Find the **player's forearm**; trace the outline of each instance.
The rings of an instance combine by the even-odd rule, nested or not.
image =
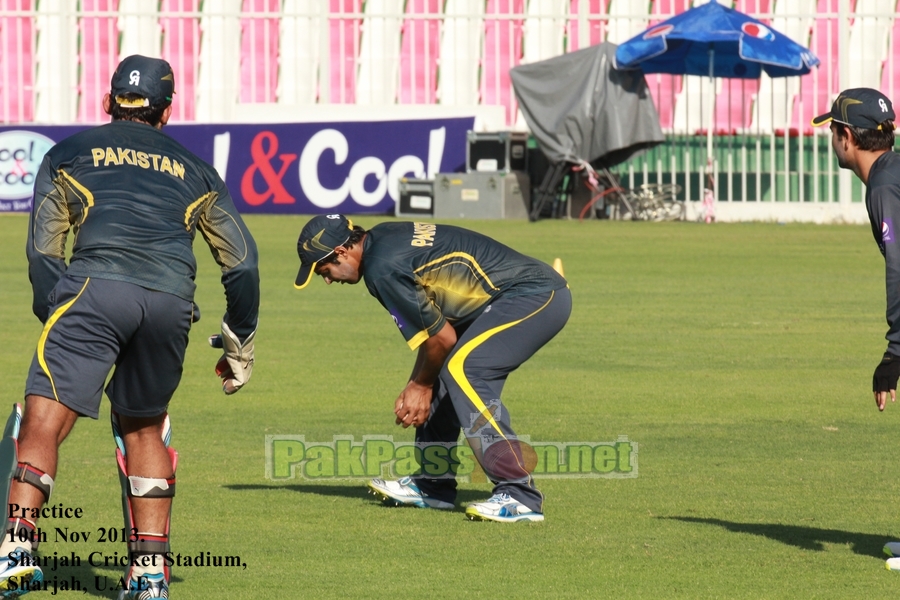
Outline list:
[[[448,322],[441,329],[436,335],[430,337],[420,346],[415,367],[410,377],[410,381],[423,386],[430,387],[436,382],[447,357],[456,343],[457,339],[455,330]]]
[[[31,282],[33,291],[33,313],[43,324],[48,319],[50,308],[50,294],[58,281],[65,272],[66,268],[65,261],[48,257],[41,257],[29,261],[29,278]]]
[[[887,351],[897,356],[900,356],[900,270],[894,270],[888,269],[886,284],[887,299],[886,318],[889,328],[886,337],[888,344]]]
[[[70,217],[65,199],[49,175],[51,169],[45,159],[38,176],[35,187],[33,212],[30,217],[26,247],[29,277],[33,290],[33,311],[43,324],[48,317],[50,305],[49,294],[66,271],[65,250],[70,223]]]
[[[224,274],[221,281],[225,287],[227,308],[225,319],[229,327],[242,341],[257,328],[260,296],[259,291],[259,273],[257,268],[246,265],[242,265]]]

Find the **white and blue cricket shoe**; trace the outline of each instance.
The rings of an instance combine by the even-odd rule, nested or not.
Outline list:
[[[368,485],[369,491],[385,502],[397,506],[413,506],[421,508],[433,508],[443,510],[453,510],[454,504],[429,497],[419,490],[410,477],[405,477],[399,480],[386,480],[377,478],[370,481]]]
[[[140,600],[165,599],[169,599],[168,587],[168,583],[162,573],[156,574],[145,574],[137,579],[130,579],[128,588],[120,592],[117,600]]]
[[[3,568],[0,572],[0,598],[6,599],[17,598],[33,590],[42,589],[43,574],[37,562],[30,553],[23,548],[19,547],[2,560],[0,560],[0,564]]]
[[[466,510],[466,516],[471,520],[476,520],[502,522],[512,522],[527,521],[536,522],[544,520],[544,515],[531,509],[514,499],[508,494],[503,493],[494,495],[484,502],[470,504]]]

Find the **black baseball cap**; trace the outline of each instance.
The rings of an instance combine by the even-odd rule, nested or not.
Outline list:
[[[111,78],[111,95],[116,102],[125,107],[129,108],[170,103],[174,94],[174,75],[170,64],[165,60],[138,55],[131,55],[120,62]],[[125,99],[125,93],[138,94],[144,100],[130,101]]]
[[[832,121],[865,129],[880,130],[882,122],[895,120],[895,114],[893,110],[891,101],[883,94],[877,90],[869,88],[854,88],[842,91],[834,102],[830,111],[811,120],[812,126],[820,126]]]
[[[296,289],[304,289],[312,279],[315,265],[322,260],[334,253],[336,247],[340,246],[347,242],[353,230],[353,225],[351,221],[341,214],[330,214],[313,217],[303,228],[298,239],[297,249],[301,264],[295,283]]]

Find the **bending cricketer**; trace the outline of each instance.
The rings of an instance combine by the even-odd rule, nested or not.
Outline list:
[[[419,351],[410,379],[394,403],[395,423],[416,427],[416,444],[423,446],[433,443],[456,443],[461,428],[479,463],[494,484],[493,495],[487,501],[470,505],[465,512],[470,519],[506,522],[543,520],[543,496],[536,488],[501,395],[507,376],[563,329],[571,311],[571,296],[565,279],[547,265],[473,231],[447,225],[405,222],[382,223],[367,231],[351,223],[344,215],[334,214],[311,218],[297,240],[301,265],[295,285],[303,289],[316,273],[326,281],[355,284],[364,279],[368,290],[387,310],[411,349]],[[416,477],[395,481],[371,480],[369,489],[388,502],[425,508],[453,509],[456,495],[456,479]]]
[[[44,575],[31,559],[37,545],[31,540],[42,505],[50,500],[57,471],[59,447],[80,416],[97,418],[104,382],[114,365],[114,372],[105,390],[111,404],[130,560],[120,599],[168,598],[169,574],[163,555],[169,551],[170,508],[175,492],[176,452],[168,446],[170,432],[167,407],[180,381],[190,325],[198,319],[193,302],[196,266],[192,246],[197,230],[203,235],[221,269],[227,307],[218,339],[226,353],[217,366],[226,393],[233,393],[250,379],[259,301],[259,281],[256,246],[216,170],[160,131],[170,117],[175,78],[168,62],[135,54],[121,61],[111,79],[111,90],[101,101],[112,122],[74,135],[50,148],[37,174],[27,244],[34,313],[44,325],[27,379],[24,415],[18,431],[18,411],[14,411],[0,446],[0,473],[8,475],[0,485],[12,508],[0,554],[0,597],[14,597],[39,587]],[[64,257],[68,232],[76,234],[68,266]]]

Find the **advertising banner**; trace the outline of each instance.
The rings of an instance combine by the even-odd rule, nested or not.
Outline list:
[[[463,171],[465,166],[466,132],[474,127],[474,117],[454,118],[326,123],[240,124],[171,124],[163,131],[215,167],[225,181],[241,213],[315,214],[328,211],[350,214],[393,214],[398,197],[398,182],[403,177],[426,179],[439,172]],[[34,178],[44,155],[53,144],[89,127],[84,125],[60,126],[23,125],[0,127],[0,212],[31,211]]]

